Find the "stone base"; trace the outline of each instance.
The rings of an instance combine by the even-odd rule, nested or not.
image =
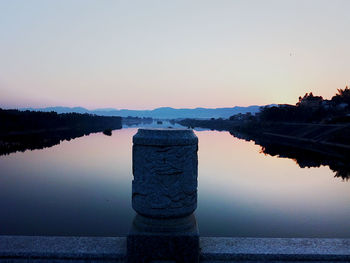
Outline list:
[[[183,263],[199,263],[199,234],[197,224],[194,215],[185,218],[173,219],[153,219],[147,218],[137,215],[134,220],[133,225],[127,239],[127,263],[149,263],[153,261],[160,261]]]

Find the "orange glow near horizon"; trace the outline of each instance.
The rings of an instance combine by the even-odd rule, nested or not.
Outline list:
[[[29,1],[0,1],[2,13],[0,20],[0,107],[11,108],[18,107],[79,106],[91,109],[101,108],[132,109],[152,109],[164,106],[178,108],[206,107],[210,108],[288,103],[295,104],[300,96],[309,91],[329,99],[340,89],[349,84],[350,60],[350,36],[348,32],[350,25],[350,0],[326,1],[311,0],[263,1],[210,1],[190,2],[182,0],[174,2],[162,1],[101,1],[87,0],[47,2],[43,0]]]

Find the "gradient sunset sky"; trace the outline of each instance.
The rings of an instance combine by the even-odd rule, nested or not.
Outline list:
[[[119,1],[105,0],[59,0],[55,1],[39,0],[0,0],[0,108],[63,106],[81,106],[90,109],[111,107],[115,108],[148,109],[164,106],[180,108],[262,105],[273,103],[295,103],[299,96],[309,92],[329,98],[340,88],[344,88],[350,81],[350,1],[346,0],[265,0],[218,1],[162,0]]]

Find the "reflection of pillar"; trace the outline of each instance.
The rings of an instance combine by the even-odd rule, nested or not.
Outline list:
[[[137,214],[134,219],[132,227],[127,239],[128,262],[149,262],[153,260],[174,260],[178,262],[199,262],[199,235],[196,220],[193,213],[197,205],[197,187],[198,161],[197,157],[198,139],[192,130],[181,129],[139,129],[137,134],[133,138],[133,171],[134,179],[132,183],[132,205]]]

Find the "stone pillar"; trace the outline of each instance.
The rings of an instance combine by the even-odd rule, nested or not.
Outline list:
[[[132,207],[137,213],[134,219],[132,227],[127,239],[127,254],[129,263],[151,262],[153,260],[172,260],[178,262],[199,262],[199,235],[196,220],[193,213],[197,205],[197,190],[198,160],[197,156],[198,146],[198,139],[191,129],[139,129],[137,133],[133,138],[133,173],[134,179],[132,183]]]

